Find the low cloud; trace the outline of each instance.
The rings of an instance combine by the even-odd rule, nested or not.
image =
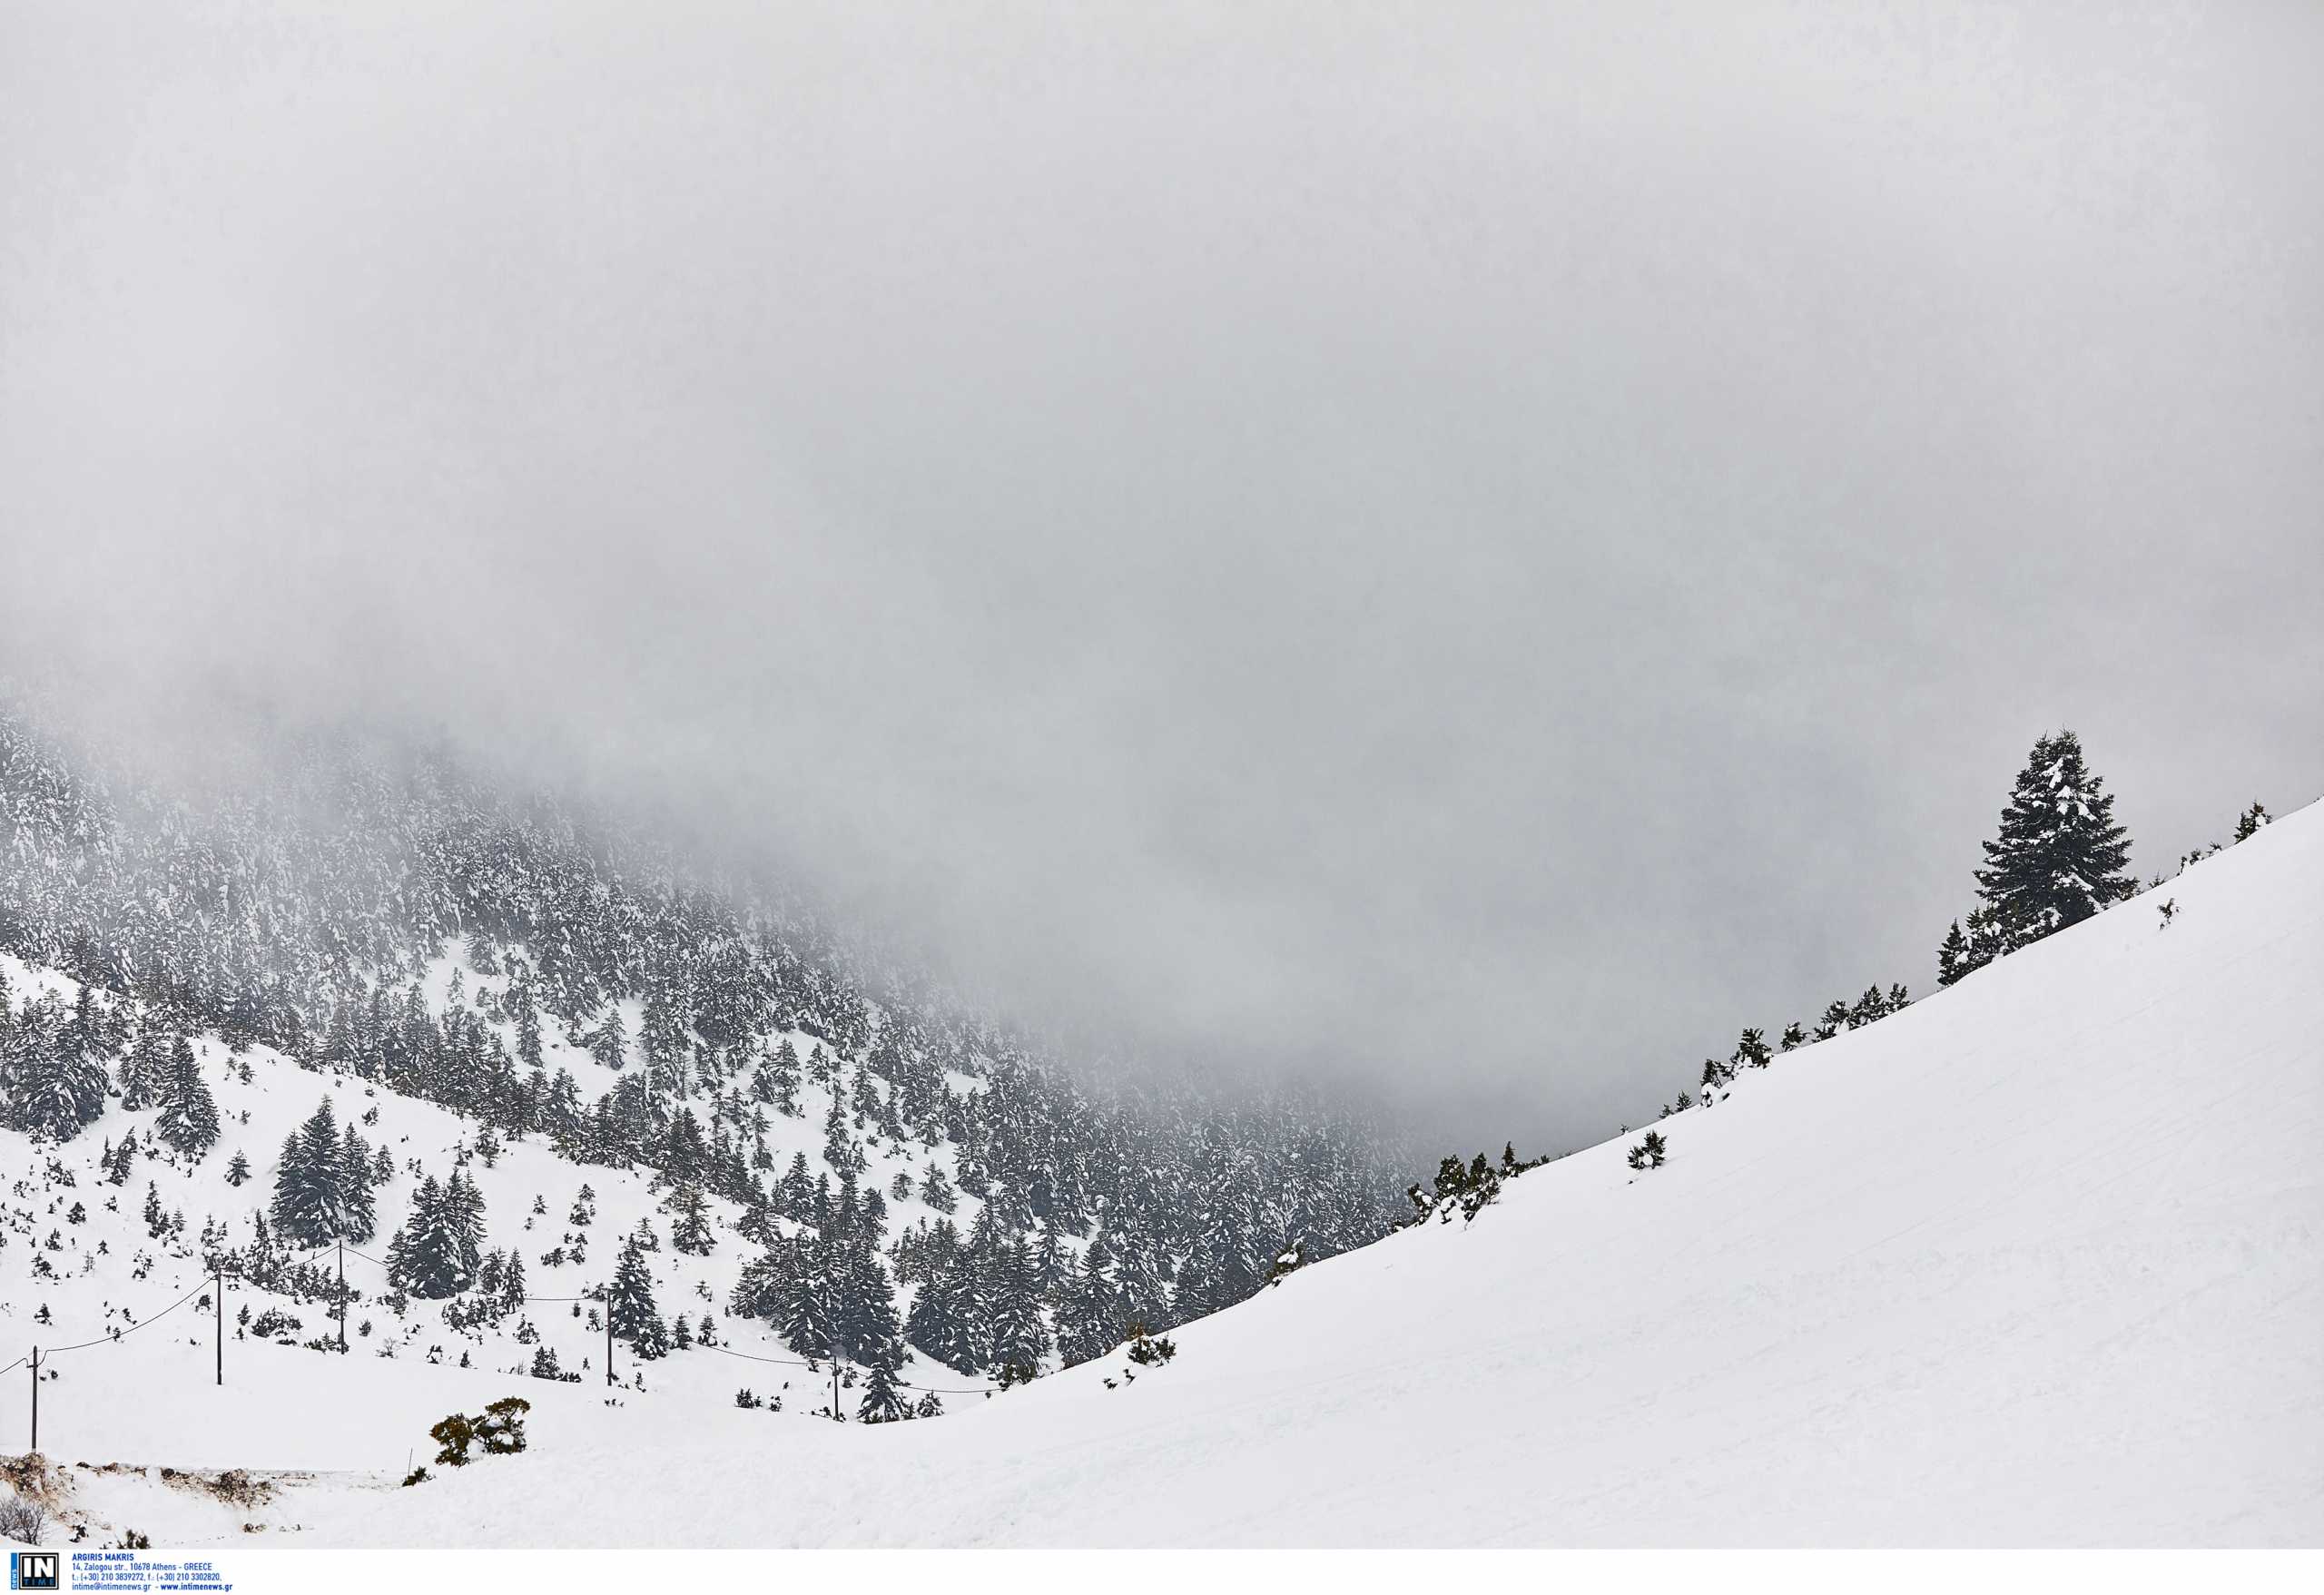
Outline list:
[[[1827,20],[1789,10],[1126,8],[829,15],[701,8],[420,9],[334,19],[232,4],[172,17],[20,10],[0,51],[0,664],[90,682],[91,704],[433,723],[547,779],[636,797],[805,874],[831,899],[1025,1014],[1143,1055],[1347,1081],[1447,1137],[1570,1146],[1649,1112],[1743,1023],[1778,1024],[1875,980],[1922,986],[2018,761],[2043,728],[2079,729],[2153,872],[2260,794],[2282,808],[2318,793],[2324,231],[2316,16],[2059,10],[1930,34],[1898,9]]]

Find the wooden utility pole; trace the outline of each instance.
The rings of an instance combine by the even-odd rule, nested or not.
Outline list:
[[[346,1351],[346,1321],[347,1297],[344,1281],[344,1245],[342,1236],[338,1243],[339,1351],[343,1355]]]
[[[31,1439],[30,1451],[38,1452],[38,1411],[40,1372],[40,1354],[38,1346],[34,1346],[30,1360],[32,1381],[31,1405]]]
[[[213,1313],[216,1329],[215,1354],[215,1383],[222,1388],[222,1344],[224,1312],[224,1302],[222,1287],[222,1263],[213,1269]]]
[[[614,1364],[614,1321],[612,1308],[612,1294],[609,1286],[606,1301],[606,1382],[609,1387],[615,1383]]]
[[[834,1422],[844,1422],[842,1413],[840,1392],[840,1360],[835,1352],[833,1357],[832,1412]]]

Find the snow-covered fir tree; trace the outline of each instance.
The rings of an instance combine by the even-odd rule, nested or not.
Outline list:
[[[157,1095],[158,1114],[154,1122],[155,1134],[180,1154],[199,1157],[215,1142],[221,1130],[216,1100],[202,1076],[192,1046],[182,1035],[173,1043]]]
[[[0,1116],[10,1127],[60,1141],[68,1140],[99,1117],[106,1103],[108,1078],[101,1058],[92,1054],[93,1036],[76,1015],[69,1018],[52,996],[33,1001],[0,1031]]]
[[[342,1157],[342,1143],[330,1099],[326,1096],[306,1123],[285,1141],[279,1162],[270,1215],[278,1236],[295,1247],[310,1250],[338,1239],[358,1244],[369,1240],[375,1231],[374,1199],[368,1174],[359,1177],[347,1167]]]
[[[2072,731],[2040,737],[2015,782],[1995,840],[1983,844],[1986,863],[1975,872],[1981,898],[2013,946],[2019,946],[2079,921],[2134,893],[2137,884],[2126,871],[2128,851],[2125,829],[2113,820],[2113,799],[2085,763],[2081,744]]]
[[[644,1250],[634,1236],[623,1243],[608,1292],[606,1305],[615,1334],[628,1342],[638,1355],[651,1360],[667,1351],[666,1329],[655,1299],[651,1275],[645,1264]]]
[[[862,1398],[857,1411],[858,1421],[865,1423],[882,1423],[906,1420],[914,1415],[910,1403],[885,1367],[875,1365],[867,1379]]]
[[[482,1198],[458,1170],[442,1184],[431,1175],[424,1179],[415,1195],[411,1212],[390,1243],[387,1262],[389,1283],[396,1288],[423,1299],[439,1299],[458,1295],[478,1283],[481,1266],[478,1251],[482,1232]]]

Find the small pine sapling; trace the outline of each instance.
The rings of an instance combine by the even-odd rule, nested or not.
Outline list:
[[[1130,1361],[1142,1366],[1156,1367],[1166,1365],[1177,1355],[1175,1343],[1167,1338],[1150,1335],[1141,1323],[1130,1326],[1130,1337],[1127,1354]]]

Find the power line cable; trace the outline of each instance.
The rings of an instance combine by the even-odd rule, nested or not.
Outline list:
[[[806,1368],[815,1366],[806,1362],[792,1359],[781,1359],[743,1353],[724,1346],[714,1345],[704,1348],[741,1359],[771,1364]],[[980,1394],[989,1393],[986,1390],[971,1387],[936,1387],[915,1384],[898,1380],[891,1380],[896,1387],[940,1393]]]
[[[70,1345],[43,1349],[42,1355],[44,1361],[55,1355],[99,1344],[114,1343],[168,1314],[192,1299],[205,1288],[208,1283],[206,1279],[169,1306],[145,1320],[134,1322],[128,1328],[113,1331],[92,1340]]]

